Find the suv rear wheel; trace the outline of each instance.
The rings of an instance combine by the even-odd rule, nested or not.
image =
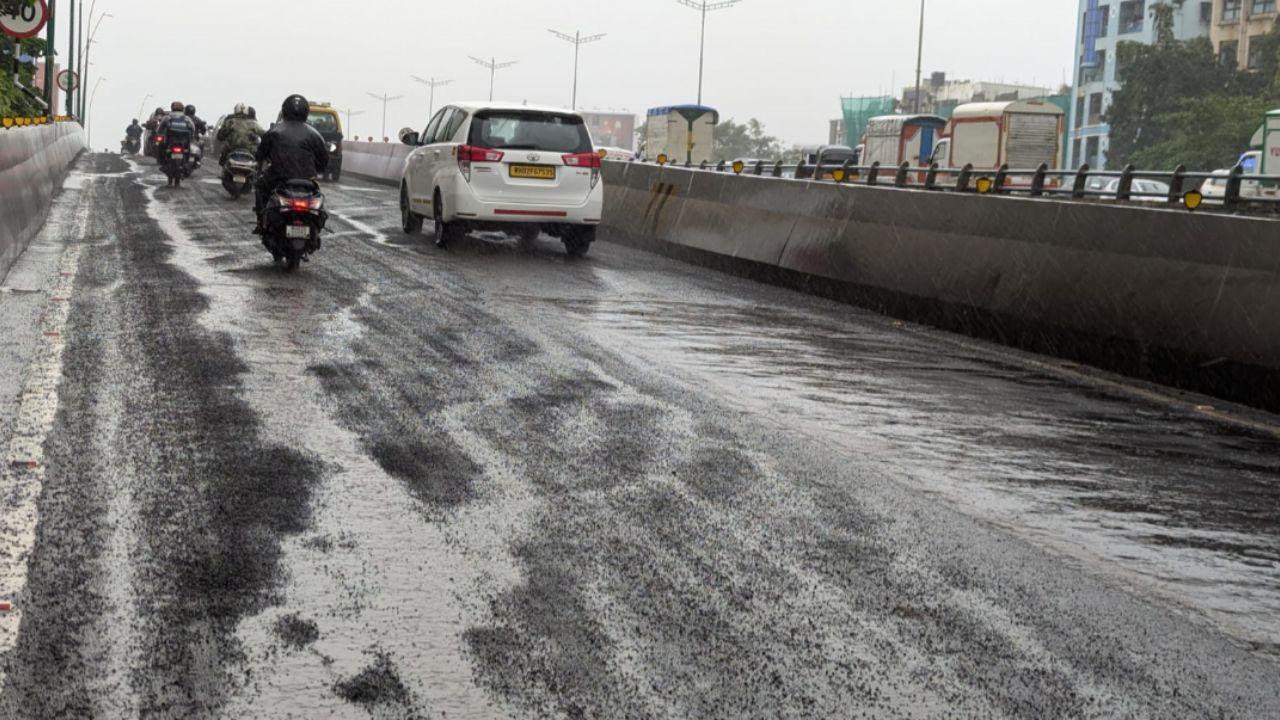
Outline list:
[[[400,206],[403,232],[410,235],[419,233],[423,227],[424,218],[420,215],[413,212],[406,187],[402,185],[400,195]]]
[[[569,257],[581,257],[586,255],[591,245],[596,239],[597,230],[596,226],[573,226],[565,228],[562,239]]]
[[[434,211],[434,226],[435,242],[437,246],[443,249],[460,239],[466,233],[460,223],[454,222],[444,222],[443,217],[443,204],[441,196],[438,190],[434,196],[433,207]]]

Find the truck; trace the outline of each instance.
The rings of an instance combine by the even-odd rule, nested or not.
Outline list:
[[[646,121],[644,158],[648,160],[655,160],[664,155],[668,162],[685,162],[694,165],[713,161],[714,131],[719,122],[719,113],[714,108],[698,105],[676,105],[648,109]]]
[[[947,127],[948,140],[940,150],[946,154],[935,153],[934,161],[943,167],[960,168],[970,164],[978,171],[994,171],[1005,165],[1014,170],[1033,170],[1043,163],[1053,170],[1060,167],[1062,155],[1062,142],[1065,121],[1062,109],[1050,102],[1041,100],[1021,100],[1015,101],[971,103],[957,106]],[[1019,178],[1018,183],[1030,181]]]
[[[912,165],[927,166],[933,156],[935,145],[943,135],[948,122],[943,118],[933,115],[889,115],[874,117],[868,121],[863,139],[864,148],[859,162],[866,166],[878,162],[882,168],[895,168],[906,162]]]

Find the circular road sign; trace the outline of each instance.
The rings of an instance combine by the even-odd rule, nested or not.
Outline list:
[[[38,35],[48,22],[50,13],[46,0],[37,0],[33,4],[24,6],[13,14],[0,14],[0,29],[8,36],[20,39],[32,38]]]
[[[59,88],[65,92],[71,92],[78,89],[80,83],[78,74],[70,70],[63,70],[57,76],[57,83]]]

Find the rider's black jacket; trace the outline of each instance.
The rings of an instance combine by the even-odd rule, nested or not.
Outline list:
[[[269,161],[271,166],[268,172],[271,180],[278,181],[293,179],[315,179],[327,169],[329,158],[328,145],[317,131],[305,122],[285,120],[277,124],[266,133],[258,147],[256,158],[258,162]]]
[[[126,132],[128,138],[135,139],[140,137],[143,133],[143,127],[138,124],[132,124],[126,127]]]

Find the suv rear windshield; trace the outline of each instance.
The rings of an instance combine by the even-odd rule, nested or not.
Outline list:
[[[492,149],[529,150],[574,154],[589,153],[593,151],[591,138],[583,120],[576,116],[517,110],[513,111],[481,111],[476,114],[470,129],[469,144]]]
[[[322,134],[330,134],[339,132],[337,118],[334,114],[326,112],[313,112],[308,116],[307,123]]]

